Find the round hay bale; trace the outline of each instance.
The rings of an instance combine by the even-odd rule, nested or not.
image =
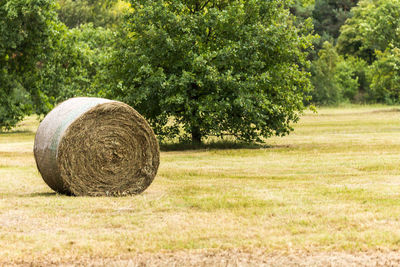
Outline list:
[[[34,154],[38,169],[46,183],[54,190],[60,193],[80,196],[85,195],[95,196],[106,195],[126,195],[142,193],[151,183],[157,172],[159,165],[159,149],[157,140],[147,121],[136,111],[125,103],[99,98],[79,97],[70,99],[60,104],[49,113],[40,124],[35,137]]]

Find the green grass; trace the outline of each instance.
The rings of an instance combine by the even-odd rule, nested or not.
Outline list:
[[[265,146],[248,146],[238,145],[231,149],[223,143],[194,150],[175,151],[179,146],[167,146],[161,154],[161,165],[155,181],[142,195],[130,197],[108,198],[70,197],[54,194],[42,180],[36,168],[32,152],[34,132],[38,121],[33,117],[27,119],[12,132],[0,133],[0,262],[42,261],[50,259],[72,261],[82,258],[105,258],[128,257],[138,252],[180,251],[197,249],[214,250],[239,249],[247,250],[262,249],[268,252],[307,251],[315,252],[344,251],[353,253],[361,251],[396,250],[400,249],[400,113],[398,107],[370,106],[348,106],[344,107],[320,109],[318,113],[307,113],[295,127],[295,132],[285,138],[270,138]]]

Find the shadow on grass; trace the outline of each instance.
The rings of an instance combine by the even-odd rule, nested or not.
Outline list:
[[[189,143],[164,143],[160,144],[160,150],[168,152],[169,151],[176,151],[197,150],[208,150],[217,149],[221,150],[226,149],[257,149],[270,148],[273,147],[265,144],[253,143],[238,142],[232,141],[216,141],[218,142],[213,142],[197,144]]]

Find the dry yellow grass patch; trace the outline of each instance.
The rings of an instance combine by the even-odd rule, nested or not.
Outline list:
[[[114,198],[67,197],[53,194],[40,178],[33,160],[32,151],[34,133],[30,131],[36,124],[35,118],[30,118],[19,132],[0,134],[0,263],[34,262],[39,263],[85,262],[107,263],[109,259],[121,259],[123,264],[143,253],[145,259],[168,252],[189,255],[196,252],[231,255],[222,251],[262,252],[266,255],[289,255],[293,251],[315,255],[359,255],[364,252],[397,251],[400,245],[400,111],[391,107],[352,107],[336,109],[323,109],[317,114],[307,113],[289,137],[268,139],[269,148],[255,149],[218,149],[172,152],[162,152],[159,172],[153,184],[141,196]]]

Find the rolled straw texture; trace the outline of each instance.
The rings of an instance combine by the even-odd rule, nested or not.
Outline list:
[[[70,99],[60,104],[49,113],[40,124],[35,137],[34,154],[38,169],[46,183],[54,190],[59,193],[79,196],[126,195],[141,193],[151,184],[157,172],[159,165],[159,149],[157,140],[147,121],[136,111],[125,103],[99,98],[79,97]]]

